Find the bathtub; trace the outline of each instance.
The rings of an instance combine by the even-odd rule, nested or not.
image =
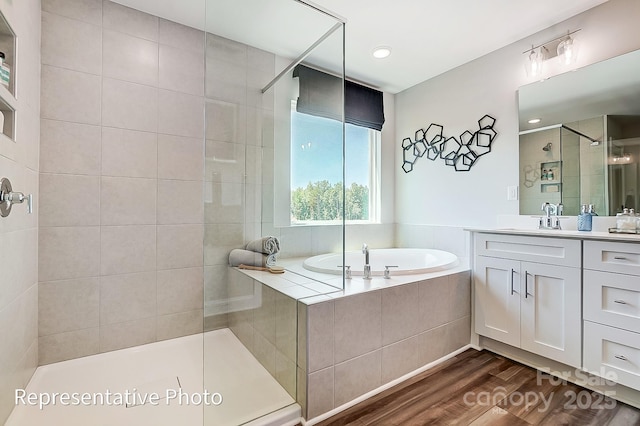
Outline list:
[[[443,270],[455,267],[458,263],[458,256],[445,251],[432,249],[397,248],[389,249],[371,249],[369,253],[371,269],[371,274],[375,276],[382,276],[387,265],[399,266],[391,269],[391,275],[404,275],[425,273]],[[315,256],[305,259],[303,263],[304,268],[311,271],[338,275],[342,275],[342,253],[329,253]],[[365,255],[360,251],[345,252],[345,264],[351,266],[352,276],[363,276]]]

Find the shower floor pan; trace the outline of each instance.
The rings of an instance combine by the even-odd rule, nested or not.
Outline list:
[[[156,425],[176,426],[266,424],[296,424],[300,417],[300,408],[293,399],[270,375],[241,343],[228,328],[204,333],[51,364],[39,367],[25,389],[16,391],[17,404],[7,422],[7,426],[64,426]],[[204,389],[216,397],[206,397],[210,405],[205,405],[200,401],[205,394]],[[89,395],[92,400],[84,402],[84,395]],[[69,394],[69,400],[62,399],[64,393]]]

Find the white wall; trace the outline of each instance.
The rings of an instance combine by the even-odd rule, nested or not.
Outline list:
[[[529,37],[406,90],[396,95],[395,177],[395,221],[400,224],[424,224],[450,226],[494,226],[498,214],[518,214],[518,201],[507,201],[507,186],[518,184],[518,114],[517,91],[519,86],[530,83],[523,67],[525,56],[521,53],[532,45],[538,45],[563,34],[568,30],[582,29],[575,37],[581,44],[576,68],[617,56],[640,48],[638,25],[640,14],[640,2],[636,0],[610,0],[610,1]],[[402,171],[401,145],[402,138],[413,137],[416,130],[426,127],[433,122],[444,126],[445,134],[458,137],[464,130],[477,131],[477,122],[486,113],[497,119],[494,129],[498,132],[490,153],[480,158],[470,172],[457,172],[440,160],[433,162],[425,158],[419,159],[411,173]],[[550,69],[545,77],[557,74],[559,69]],[[396,244],[404,244],[402,237],[397,236]]]

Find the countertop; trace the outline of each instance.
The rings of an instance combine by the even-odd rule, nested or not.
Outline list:
[[[504,234],[543,237],[568,238],[586,240],[598,240],[615,241],[640,243],[640,234],[621,234],[597,231],[588,231],[590,232],[571,230],[528,229],[506,228],[465,228],[465,230],[474,233],[483,233]]]

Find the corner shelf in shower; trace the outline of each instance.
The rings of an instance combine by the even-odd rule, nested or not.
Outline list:
[[[15,93],[15,84],[16,72],[15,61],[17,56],[16,39],[15,33],[9,24],[4,14],[0,10],[0,52],[5,53],[5,61],[10,69],[10,78],[8,87],[0,84],[0,111],[4,116],[4,126],[0,130],[3,135],[15,142],[15,128],[17,104]]]
[[[543,183],[541,183],[541,193],[560,193],[562,188],[562,183],[559,181],[543,181]]]
[[[4,125],[2,129],[0,129],[1,135],[15,141],[15,125],[16,106],[17,102],[15,98],[4,86],[0,85],[0,110],[4,117]]]

